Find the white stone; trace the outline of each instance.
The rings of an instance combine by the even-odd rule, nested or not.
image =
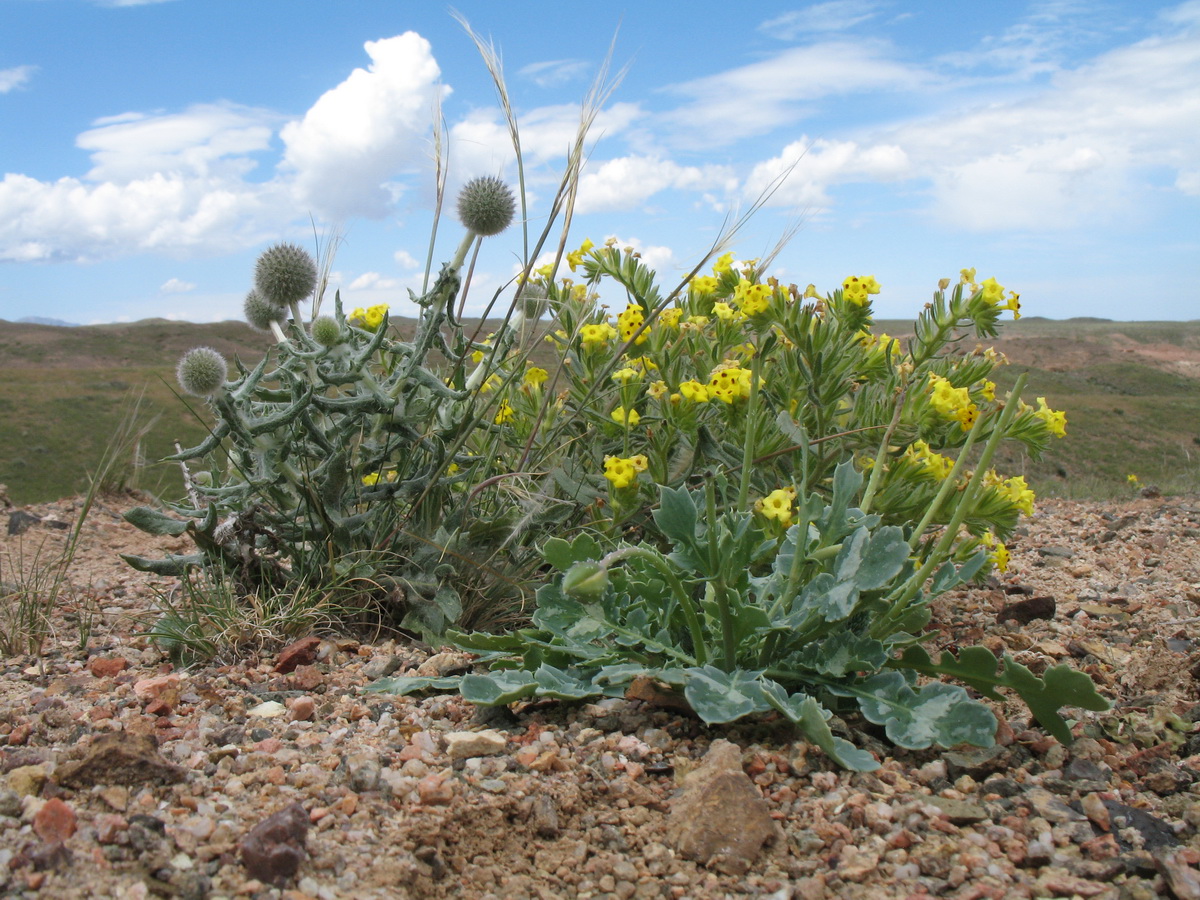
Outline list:
[[[506,748],[507,740],[504,735],[491,729],[478,732],[452,732],[445,735],[448,755],[452,760],[483,756],[495,755],[503,752]]]

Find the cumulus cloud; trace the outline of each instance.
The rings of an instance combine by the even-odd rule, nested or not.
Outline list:
[[[437,95],[445,90],[438,82],[440,70],[432,54],[429,42],[413,31],[398,36],[365,43],[364,48],[372,63],[365,69],[356,68],[346,80],[320,97],[301,120],[287,124],[281,133],[285,148],[284,168],[293,172],[297,201],[322,214],[338,219],[354,215],[382,217],[400,190],[394,178],[426,157]]]
[[[161,293],[185,293],[190,292],[196,289],[197,285],[190,282],[183,281],[177,278],[171,278],[159,288]]]
[[[407,270],[411,270],[419,268],[421,264],[406,250],[400,249],[393,254],[393,258],[398,265]]]
[[[714,166],[682,166],[668,159],[634,155],[607,160],[594,171],[586,171],[580,179],[576,210],[581,213],[635,209],[654,194],[667,189],[705,190],[729,181],[731,177],[729,170]]]
[[[399,288],[402,284],[399,280],[387,278],[377,272],[370,271],[363,273],[352,280],[346,290],[355,291],[380,290],[390,290]]]
[[[30,65],[23,65],[0,70],[0,94],[5,94],[22,86],[30,80],[37,67]]]
[[[771,191],[767,205],[802,207],[819,212],[832,204],[827,190],[834,184],[859,181],[884,182],[900,180],[909,176],[912,170],[910,161],[902,148],[894,144],[881,144],[864,147],[853,141],[810,140],[805,137],[786,146],[779,155],[756,165],[746,180],[744,192],[749,200]]]

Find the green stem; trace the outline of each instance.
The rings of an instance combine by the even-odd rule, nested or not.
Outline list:
[[[885,466],[892,437],[901,419],[907,388],[903,385],[896,400],[896,404],[892,419],[886,430],[874,460],[870,476],[860,506],[864,513],[869,513],[872,502]]]
[[[737,504],[737,513],[744,513],[747,508],[752,465],[755,458],[757,405],[762,364],[762,358],[757,349],[751,363],[751,381],[745,416],[745,434]]]
[[[683,613],[693,641],[696,664],[702,666],[706,664],[708,657],[708,651],[703,628],[698,616],[692,599],[669,561],[658,552],[648,547],[640,546],[629,546],[613,551],[598,562],[605,570],[617,563],[627,559],[636,558],[650,563],[663,577],[676,599]]]

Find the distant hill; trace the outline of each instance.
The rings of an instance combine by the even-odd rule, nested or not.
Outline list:
[[[1200,322],[1122,322],[1085,318],[1061,321],[1029,317],[1003,326],[1000,339],[983,342],[1005,353],[1012,363],[996,372],[1000,385],[1011,384],[1019,371],[1030,371],[1030,404],[1043,395],[1051,407],[1068,411],[1068,434],[1039,462],[1004,451],[997,468],[1028,477],[1039,493],[1080,498],[1108,497],[1128,493],[1127,474],[1170,491],[1200,491]],[[273,342],[240,321],[202,324],[153,319],[138,322],[74,327],[0,321],[0,477],[15,502],[25,504],[78,494],[135,396],[143,395],[138,420],[148,423],[157,416],[140,449],[150,462],[172,453],[174,440],[190,446],[204,438],[206,407],[190,397],[187,405],[176,393],[173,368],[185,350],[202,344],[249,365],[258,361]],[[178,467],[160,464],[143,472],[141,486],[174,498],[180,495]],[[912,321],[889,320],[876,323],[876,330],[902,337],[912,333]],[[405,337],[412,337],[413,322],[401,319],[393,324]],[[539,364],[548,364],[549,345],[538,341]],[[977,342],[967,336],[961,346],[970,350]]]
[[[57,319],[44,317],[30,316],[17,320],[17,322],[27,324],[35,324],[59,327],[79,327],[77,323],[72,323]]]

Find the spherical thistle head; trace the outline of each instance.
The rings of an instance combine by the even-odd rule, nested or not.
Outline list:
[[[493,176],[483,176],[471,180],[464,185],[458,197],[457,208],[460,221],[469,231],[482,236],[490,236],[500,233],[513,221],[516,207],[513,193],[501,179]]]
[[[271,322],[282,323],[285,318],[285,310],[266,300],[256,289],[252,289],[246,296],[243,309],[246,320],[253,329],[264,332],[271,332]]]
[[[313,293],[317,282],[317,267],[311,255],[301,247],[288,243],[281,243],[268,248],[258,258],[255,269],[255,288],[264,299],[279,307],[286,307],[305,298]]]
[[[314,341],[323,347],[332,348],[341,341],[341,329],[336,319],[327,315],[322,315],[313,320],[311,324],[311,335]]]
[[[180,385],[186,393],[197,396],[208,396],[214,394],[224,386],[228,371],[226,361],[217,351],[206,347],[199,347],[189,350],[181,359],[177,368],[177,378]]]

